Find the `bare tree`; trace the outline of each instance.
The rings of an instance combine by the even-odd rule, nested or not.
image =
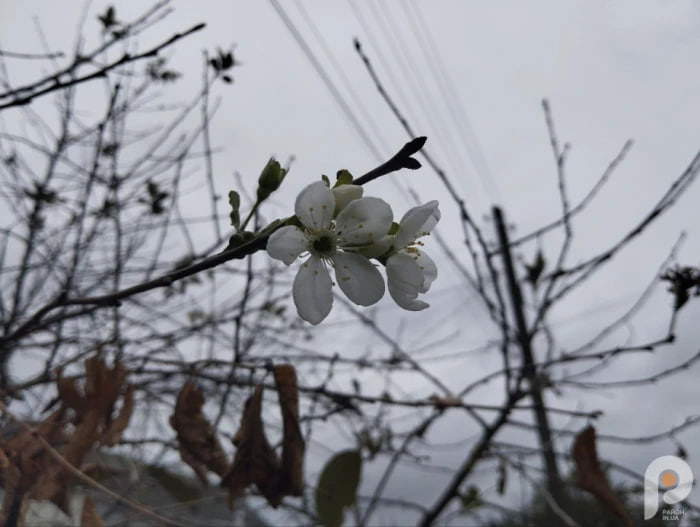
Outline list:
[[[179,525],[177,516],[148,509],[133,498],[134,489],[109,489],[92,476],[88,452],[112,448],[152,462],[184,462],[204,484],[219,483],[222,502],[242,496],[278,510],[296,524],[340,525],[348,508],[358,525],[381,524],[381,515],[400,509],[421,525],[450,522],[485,509],[517,517],[519,513],[489,501],[473,483],[478,467],[494,467],[495,487],[503,494],[509,472],[523,476],[561,524],[577,525],[570,499],[574,488],[560,467],[562,459],[576,461],[579,483],[628,522],[632,519],[601,467],[639,482],[642,476],[597,458],[595,436],[556,426],[556,416],[594,420],[598,412],[553,407],[550,393],[566,386],[597,389],[594,376],[615,357],[630,358],[674,343],[676,315],[699,282],[696,268],[669,268],[678,244],[672,245],[651,283],[625,315],[607,325],[576,350],[562,351],[550,322],[552,312],[677,202],[700,171],[700,152],[632,231],[579,263],[570,263],[575,220],[609,180],[632,146],[628,141],[581,202],[572,204],[567,193],[566,164],[569,145],[560,145],[548,103],[543,103],[562,209],[558,219],[525,236],[513,238],[501,209],[493,208],[493,234],[475,220],[466,204],[389,95],[358,42],[356,47],[379,91],[411,139],[388,160],[351,182],[362,186],[394,171],[421,167],[413,156],[419,152],[457,205],[459,217],[442,219],[461,226],[468,260],[436,234],[445,262],[457,269],[465,293],[476,293],[499,335],[482,350],[499,355],[502,367],[484,377],[466,379],[460,387],[442,378],[369,311],[361,311],[339,296],[337,302],[374,349],[341,355],[313,342],[335,330],[310,328],[288,313],[289,278],[261,252],[274,231],[295,221],[293,216],[269,220],[265,199],[281,185],[287,167],[268,162],[255,190],[241,177],[222,190],[214,173],[210,122],[221,102],[212,91],[231,84],[236,60],[231,49],[204,55],[201,87],[185,103],[162,107],[163,94],[182,74],[162,54],[205,26],[198,23],[143,52],[131,53],[133,43],[169,13],[168,1],[161,1],[131,22],[121,21],[111,6],[94,21],[84,17],[80,24],[100,24],[103,42],[88,50],[79,37],[70,58],[48,48],[40,55],[1,51],[0,158],[4,208],[0,238],[0,385],[5,423],[0,451],[6,525],[20,525],[29,503],[46,498],[66,510],[69,494],[59,481],[80,481],[149,520]],[[604,338],[634,317],[663,276],[676,297],[667,332],[652,341],[603,348]],[[457,466],[435,467],[418,453],[453,411],[466,415],[479,431]],[[434,500],[397,498],[390,492],[398,471],[407,465],[447,472],[447,483]],[[12,85],[10,61],[38,61],[51,65],[51,73],[23,86]],[[693,366],[700,353],[649,378],[603,384],[612,389],[632,383],[645,385]],[[690,418],[680,426],[652,437],[620,438],[598,433],[597,441],[627,441],[642,444],[670,437],[699,421]],[[502,435],[517,428],[535,432],[538,448],[509,443]],[[558,230],[563,240],[553,257],[531,246]],[[479,387],[499,383],[503,395],[497,402],[476,402]],[[363,491],[361,469],[379,475],[369,494]],[[302,464],[332,455],[319,476]],[[573,456],[560,449],[566,435],[578,435]],[[82,523],[97,522],[97,513],[85,505]],[[454,363],[462,365],[466,353],[458,353]],[[419,385],[418,396],[405,388]],[[329,447],[327,437],[342,438]],[[230,191],[225,207],[220,197]]]

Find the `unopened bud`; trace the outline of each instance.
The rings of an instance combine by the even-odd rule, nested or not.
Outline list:
[[[258,183],[258,188],[257,193],[259,202],[266,199],[271,193],[278,189],[285,176],[287,171],[281,167],[280,163],[272,156],[262,171]]]

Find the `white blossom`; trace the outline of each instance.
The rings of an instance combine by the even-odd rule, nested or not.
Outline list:
[[[383,277],[366,256],[358,252],[372,246],[375,240],[383,238],[391,227],[393,216],[390,206],[381,199],[372,197],[356,197],[362,193],[348,188],[335,193],[320,181],[304,188],[297,197],[295,204],[295,214],[302,226],[285,226],[274,232],[267,242],[267,252],[273,257],[289,265],[299,257],[306,257],[294,280],[293,287],[293,297],[299,316],[312,324],[318,324],[328,315],[332,306],[332,283],[328,268],[333,266],[337,284],[349,299],[356,304],[366,306],[374,304],[383,296],[385,288]]]
[[[437,268],[433,260],[422,250],[423,242],[418,239],[427,236],[440,219],[440,214],[437,201],[431,201],[423,205],[412,208],[401,219],[397,232],[392,236],[385,237],[377,246],[390,246],[389,252],[385,253],[387,280],[389,292],[393,300],[401,307],[407,310],[418,311],[427,308],[429,304],[418,299],[419,294],[426,293],[437,276]]]

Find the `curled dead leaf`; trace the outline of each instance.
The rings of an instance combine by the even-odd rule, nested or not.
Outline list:
[[[305,447],[299,423],[298,390],[296,372],[292,365],[277,365],[274,369],[274,376],[278,394],[283,423],[283,440],[281,461],[280,490],[284,495],[301,496],[303,492],[303,460]]]
[[[203,485],[207,483],[206,472],[210,470],[218,475],[223,477],[229,469],[229,462],[219,442],[214,429],[203,414],[202,410],[205,400],[204,395],[194,382],[190,381],[184,385],[178,396],[174,413],[170,417],[170,425],[176,432],[181,459],[193,469]]]
[[[228,489],[229,493],[230,504],[241,495],[249,485],[255,484],[261,493],[274,508],[281,502],[282,496],[279,491],[278,484],[280,466],[278,457],[266,438],[261,417],[262,398],[263,390],[262,385],[257,385],[253,394],[247,399],[239,428],[232,440],[237,448],[231,469],[222,479],[221,486]]]
[[[113,446],[120,441],[123,433],[128,426],[134,407],[134,389],[133,385],[129,385],[124,396],[121,409],[117,417],[108,424],[102,435],[100,442],[106,446]]]
[[[110,369],[100,357],[94,356],[85,361],[85,382],[81,388],[75,380],[63,378],[59,372],[57,386],[59,408],[43,421],[32,428],[26,427],[16,436],[0,445],[11,467],[5,470],[3,510],[21,510],[29,499],[37,501],[48,500],[66,512],[68,504],[68,495],[72,474],[48,452],[40,438],[51,446],[58,447],[66,462],[75,467],[80,468],[86,455],[98,445],[103,437],[111,444],[116,443],[128,424],[133,405],[133,388],[129,388],[119,416],[113,420],[111,414],[124,386],[127,370],[119,364]],[[16,476],[11,482],[7,478],[7,474]],[[74,425],[71,433],[67,429],[67,425]]]
[[[81,520],[80,525],[84,527],[105,527],[105,524],[98,512],[95,504],[89,496],[85,498],[81,515]]]
[[[272,507],[277,507],[285,496],[298,496],[303,494],[303,467],[304,443],[299,423],[298,387],[295,369],[290,365],[276,365],[273,370],[283,422],[283,433],[281,461],[267,440],[261,415],[263,390],[262,385],[257,385],[254,392],[246,401],[239,428],[231,441],[238,447],[230,472],[222,479],[221,486],[228,489],[231,503],[250,485],[254,484]]]
[[[579,486],[592,494],[603,504],[609,507],[622,521],[626,527],[634,527],[634,523],[631,517],[612,489],[600,465],[596,447],[596,432],[594,426],[589,426],[577,435],[572,450],[572,456],[576,465],[577,473],[576,481]]]
[[[85,411],[85,398],[78,388],[75,379],[69,379],[63,378],[60,374],[56,382],[59,400],[67,407],[73,409],[76,413],[81,414]]]

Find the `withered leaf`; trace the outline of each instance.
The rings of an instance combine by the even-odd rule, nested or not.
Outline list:
[[[276,507],[280,504],[283,495],[280,491],[279,479],[280,465],[279,459],[265,436],[261,415],[262,398],[263,390],[262,385],[257,385],[253,394],[247,399],[239,428],[232,440],[237,448],[233,463],[230,470],[221,481],[221,486],[228,489],[231,507],[234,500],[243,494],[244,490],[251,484],[255,484],[271,506]]]
[[[85,408],[85,398],[78,388],[75,379],[67,379],[60,376],[60,373],[56,383],[59,400],[67,407],[73,409],[78,414],[82,414]]]
[[[90,409],[98,412],[106,416],[110,416],[115,403],[118,398],[126,376],[127,371],[125,367],[120,364],[116,364],[113,369],[108,368],[102,359],[97,355],[90,358],[85,361],[86,378],[84,389],[85,397],[89,402]]]
[[[4,471],[10,468],[11,464],[5,452],[1,447],[0,450],[0,471]]]
[[[2,449],[11,465],[8,469],[3,471],[3,487],[5,491],[2,507],[2,511],[8,511],[5,517],[6,521],[10,516],[21,517],[20,508],[26,507],[26,499],[29,492],[42,484],[46,468],[52,466],[53,460],[34,435],[41,436],[50,443],[56,444],[65,440],[65,435],[63,430],[65,414],[64,409],[60,408],[54,412],[32,430],[25,429],[16,436],[2,444]]]
[[[110,422],[103,433],[100,442],[106,446],[113,446],[119,442],[124,431],[128,426],[134,407],[134,389],[133,385],[129,385],[123,399],[121,410],[115,419]]]
[[[580,487],[594,495],[600,502],[610,508],[622,521],[626,527],[634,527],[634,523],[628,512],[622,504],[612,489],[600,465],[596,447],[596,432],[594,426],[589,426],[577,435],[572,450],[572,454],[577,470],[577,483]]]
[[[85,498],[81,515],[81,520],[80,525],[86,527],[105,527],[105,524],[98,512],[95,504],[89,496]]]
[[[303,492],[303,474],[304,442],[299,424],[299,411],[297,378],[293,365],[275,365],[274,376],[278,394],[283,423],[283,440],[281,462],[280,485],[280,492],[285,495],[301,496]]]
[[[271,506],[276,507],[280,504],[284,496],[298,496],[303,494],[303,467],[304,443],[299,424],[299,411],[297,377],[294,367],[290,365],[276,365],[273,370],[283,422],[283,434],[281,462],[266,438],[261,415],[263,387],[257,384],[254,392],[246,401],[239,428],[232,440],[237,449],[233,464],[229,473],[222,479],[221,486],[228,489],[231,503],[250,485],[254,483]]]
[[[64,466],[53,458],[38,438],[40,437],[49,444],[61,448],[61,453],[67,462],[79,469],[85,457],[104,436],[117,440],[126,426],[133,402],[125,399],[119,417],[113,421],[111,413],[122,390],[127,371],[119,364],[110,369],[98,355],[85,360],[86,380],[81,391],[75,380],[62,378],[59,371],[57,382],[58,399],[61,403],[59,409],[32,430],[26,429],[16,437],[2,445],[8,459],[19,472],[20,477],[9,494],[15,494],[10,505],[17,504],[17,497],[23,495],[34,500],[49,500],[66,512],[68,501],[68,490],[72,475]],[[75,425],[72,433],[68,436],[65,428],[68,423]]]
[[[205,399],[203,393],[194,382],[190,381],[184,385],[178,396],[174,413],[170,418],[170,424],[176,432],[181,459],[193,469],[202,483],[207,484],[206,475],[207,469],[223,477],[228,471],[229,463],[213,428],[202,412]]]

